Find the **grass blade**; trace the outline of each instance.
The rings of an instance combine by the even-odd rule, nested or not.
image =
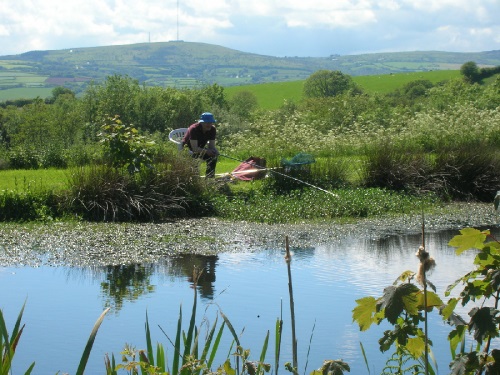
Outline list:
[[[2,311],[0,309],[0,375],[11,375],[11,367],[16,348],[24,329],[25,325],[20,326],[25,306],[26,301],[22,307],[16,321],[14,328],[10,337],[5,322]],[[36,362],[33,362],[25,373],[30,374]]]
[[[111,308],[106,308],[102,313],[95,323],[90,335],[83,353],[77,370],[76,375],[83,375],[93,344],[99,328],[105,316],[110,309]]]
[[[162,344],[160,343],[158,344],[157,345],[157,351],[156,366],[159,368],[160,372],[166,372],[166,361],[164,349]]]
[[[223,322],[219,330],[211,352],[209,358],[207,365],[209,369],[210,369],[212,365],[217,351],[219,346],[223,331],[223,330],[225,326],[225,322]]]
[[[281,307],[280,318],[276,320],[275,335],[275,375],[278,375],[278,372],[280,356],[281,343],[283,324],[282,316],[283,310],[283,302],[281,299]]]
[[[179,315],[177,329],[175,342],[174,347],[174,357],[172,367],[172,375],[177,375],[179,370],[179,356],[181,355],[180,348],[182,325],[182,304],[180,308]]]
[[[220,312],[220,313],[228,327],[228,328],[232,334],[235,342],[239,348],[241,346],[239,340],[238,336],[235,331],[234,328],[229,320],[225,315],[224,313]],[[239,375],[239,356],[236,356],[236,374]]]
[[[216,319],[205,341],[205,343],[200,360],[200,363],[204,363],[206,359],[209,350],[214,336],[214,334],[218,320],[218,318],[216,315]]]
[[[369,374],[371,373],[370,370],[369,366],[368,361],[364,347],[362,343],[363,342],[360,342],[360,346],[364,360],[368,373]]]
[[[306,358],[306,363],[304,369],[304,374],[305,374],[307,369],[310,352],[312,341],[315,329],[316,321],[315,319],[311,334],[309,342],[308,350]]]
[[[234,328],[229,320],[224,313],[220,312],[220,313],[228,327],[228,328],[233,336],[234,339],[237,345],[240,346],[240,344],[238,336]]]
[[[148,358],[150,365],[154,366],[155,364],[153,350],[151,339],[150,330],[149,324],[147,310],[146,313],[146,321],[145,325],[146,337],[146,342],[147,348]]]
[[[260,374],[264,372],[262,366],[265,360],[266,355],[268,347],[269,337],[270,333],[268,329],[265,339],[261,352],[259,360],[258,370],[257,373]]]

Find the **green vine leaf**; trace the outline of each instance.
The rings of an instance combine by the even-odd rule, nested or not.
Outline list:
[[[484,231],[480,231],[476,229],[472,228],[467,228],[460,230],[461,234],[454,237],[449,241],[449,245],[457,248],[456,250],[456,254],[459,255],[463,252],[469,249],[475,248],[476,249],[482,249],[484,245],[486,238],[490,233],[488,230]]]
[[[357,322],[359,326],[361,331],[365,331],[369,329],[371,325],[375,322],[374,316],[376,312],[376,306],[377,300],[373,297],[369,296],[356,300],[357,306],[353,310],[353,321]]]
[[[472,352],[462,355],[458,355],[455,359],[450,365],[451,375],[459,375],[470,374],[472,371],[477,369],[479,365],[478,357],[476,352]]]
[[[448,336],[448,339],[450,343],[450,348],[453,354],[454,353],[455,353],[458,346],[458,345],[462,343],[465,337],[466,331],[466,325],[458,325],[457,328],[450,332]]]
[[[385,316],[391,324],[395,324],[399,316],[403,311],[405,309],[412,314],[416,311],[418,312],[418,306],[417,299],[415,295],[419,290],[418,287],[413,284],[406,283],[398,286],[389,286],[384,289],[384,295],[377,304],[377,311],[385,310]]]
[[[425,341],[420,337],[416,337],[412,338],[408,338],[407,345],[406,343],[406,348],[411,355],[415,358],[420,358],[423,354],[425,350]]]
[[[430,311],[435,307],[438,308],[444,305],[443,301],[441,299],[437,294],[433,292],[427,291],[427,300],[426,302],[427,310]],[[424,308],[424,295],[423,291],[422,291],[417,294],[417,300],[419,310]],[[415,315],[416,313],[412,314]]]
[[[451,318],[455,308],[458,303],[458,299],[454,298],[451,298],[448,302],[448,303],[442,310],[441,308],[441,313],[443,317],[443,319],[445,319],[447,320]]]
[[[394,281],[393,285],[397,285],[400,282],[404,282],[402,283],[409,281],[415,276],[415,272],[408,270],[404,272]]]
[[[491,307],[484,307],[480,308],[474,307],[469,313],[471,320],[469,324],[469,330],[474,332],[474,339],[481,344],[484,338],[489,337],[493,338],[498,336],[497,325],[499,320],[497,316],[499,311]]]

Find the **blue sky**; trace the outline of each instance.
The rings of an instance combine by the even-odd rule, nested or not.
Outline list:
[[[335,54],[347,55],[364,53],[432,50],[462,52],[500,50],[500,0],[251,0],[41,0],[3,0],[0,9],[0,55],[17,54],[33,50],[49,50],[175,40],[215,44],[246,52],[275,56],[307,56],[320,57]]]

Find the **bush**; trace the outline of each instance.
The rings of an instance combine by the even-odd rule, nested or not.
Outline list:
[[[67,168],[67,161],[64,155],[64,151],[61,147],[53,146],[48,149],[43,151],[40,156],[40,159],[39,163],[41,168]]]
[[[51,191],[45,191],[35,192],[28,190],[21,192],[17,192],[9,190],[2,190],[0,193],[0,221],[21,221],[44,220],[50,220],[56,217],[61,213],[58,210],[58,199]]]
[[[408,149],[388,143],[384,143],[374,147],[368,152],[365,168],[364,184],[368,187],[381,187],[399,191],[405,191],[417,194],[432,192],[445,199],[449,199],[491,201],[500,185],[500,152],[491,145],[479,142],[475,144],[458,144],[454,147],[441,148],[432,153],[413,152]]]
[[[13,149],[8,153],[9,163],[10,168],[15,169],[39,169],[39,157],[36,151],[32,149],[23,147],[20,147]]]
[[[208,198],[204,192],[205,187],[198,175],[196,165],[191,158],[178,157],[172,158],[167,157],[162,163],[158,163],[152,168],[144,168],[140,172],[132,174],[123,169],[118,169],[103,165],[90,167],[83,167],[72,170],[69,179],[70,188],[64,200],[66,209],[88,220],[109,221],[154,221],[196,213],[203,214],[207,212]]]
[[[367,158],[365,164],[363,180],[365,186],[370,187],[382,187],[392,190],[416,193],[423,190],[426,185],[426,176],[432,171],[432,163],[428,154],[417,152],[413,152],[403,147],[394,145],[389,142],[385,142],[372,147],[367,150]]]

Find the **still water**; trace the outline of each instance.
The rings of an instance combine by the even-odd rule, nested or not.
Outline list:
[[[14,360],[13,375],[23,373],[34,360],[34,374],[75,373],[86,342],[96,319],[106,307],[111,307],[98,332],[85,374],[104,374],[104,355],[114,353],[119,362],[125,343],[144,350],[146,343],[144,329],[147,314],[151,328],[153,343],[161,342],[168,351],[170,364],[172,351],[169,339],[174,340],[180,308],[183,314],[183,327],[187,330],[193,299],[191,273],[194,265],[205,268],[205,276],[198,287],[198,325],[203,329],[212,325],[220,310],[228,317],[237,332],[241,332],[240,343],[252,351],[251,359],[258,360],[267,330],[271,332],[269,348],[274,347],[274,328],[276,320],[282,312],[284,324],[280,372],[284,372],[283,364],[292,360],[288,275],[283,249],[263,249],[256,251],[207,257],[187,256],[164,260],[161,264],[87,268],[41,267],[37,268],[15,267],[0,268],[0,304],[10,332],[24,301],[26,305],[23,321],[26,326]],[[328,359],[342,359],[350,365],[352,374],[368,374],[359,343],[364,345],[371,373],[380,373],[390,353],[381,353],[378,348],[378,340],[387,326],[374,326],[366,332],[360,332],[358,326],[352,322],[352,310],[355,306],[355,300],[367,296],[381,297],[384,288],[392,283],[405,270],[417,271],[418,263],[415,252],[421,242],[420,234],[372,239],[347,238],[331,244],[314,248],[294,249],[291,270],[294,297],[299,358],[299,374],[307,374]],[[443,300],[446,287],[472,268],[473,252],[467,252],[457,257],[447,243],[459,231],[448,231],[426,235],[426,248],[436,260],[437,267],[428,277]],[[447,374],[450,357],[446,336],[450,329],[435,313],[431,313],[429,329],[440,374]],[[221,359],[217,364],[221,364],[229,350],[230,332],[226,330]],[[266,362],[274,364],[273,350],[269,349]]]

